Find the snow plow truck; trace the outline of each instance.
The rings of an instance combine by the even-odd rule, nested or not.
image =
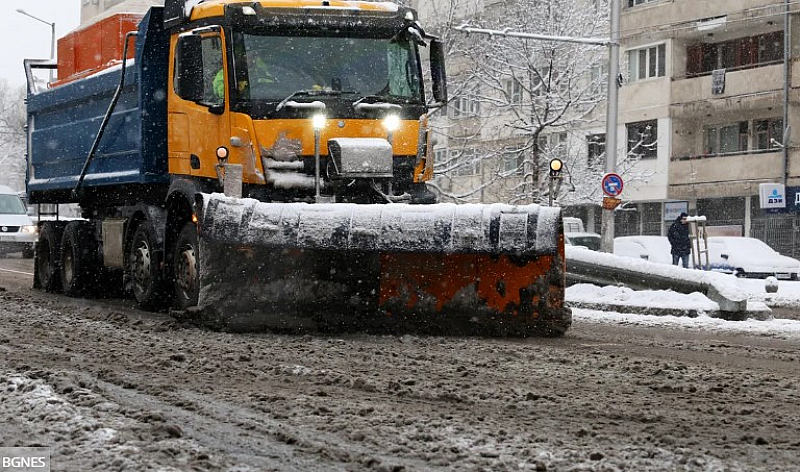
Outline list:
[[[317,330],[518,336],[563,334],[571,324],[571,311],[564,305],[565,273],[563,231],[559,209],[536,205],[439,203],[425,183],[433,178],[434,167],[429,116],[447,100],[443,42],[423,30],[415,10],[387,2],[323,0],[168,0],[135,18],[116,14],[59,39],[58,62],[27,59],[27,194],[31,204],[78,203],[83,220],[41,222],[35,261],[35,287],[78,297],[124,288],[144,310],[164,310],[227,330]],[[57,68],[57,78],[44,86],[38,77]],[[428,51],[429,67],[423,67],[422,51]]]

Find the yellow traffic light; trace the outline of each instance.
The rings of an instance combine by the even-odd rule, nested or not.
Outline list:
[[[556,158],[555,158],[550,161],[550,176],[555,178],[559,175],[563,168],[563,163],[560,159]]]

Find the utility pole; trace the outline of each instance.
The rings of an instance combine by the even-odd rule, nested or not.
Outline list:
[[[788,185],[789,169],[789,149],[791,138],[791,127],[789,121],[790,96],[791,82],[791,56],[792,52],[791,33],[790,0],[784,0],[784,62],[783,107],[783,135],[782,139],[783,177],[782,181],[784,187]]]
[[[615,173],[618,147],[617,140],[618,114],[619,88],[618,79],[619,75],[620,37],[620,0],[611,0],[610,5],[610,31],[609,54],[609,72],[607,106],[606,141],[606,156],[605,169],[606,173]],[[613,252],[615,225],[615,209],[602,208],[601,235],[601,251],[609,253]]]

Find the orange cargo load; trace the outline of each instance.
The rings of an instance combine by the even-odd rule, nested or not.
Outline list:
[[[125,13],[110,16],[75,31],[58,40],[58,79],[52,86],[57,86],[87,76],[121,63],[124,46],[124,40],[126,33],[137,30],[143,15],[137,14]],[[135,52],[132,41],[129,47],[128,58],[134,58]]]

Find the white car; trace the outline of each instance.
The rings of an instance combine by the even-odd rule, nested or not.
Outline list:
[[[38,237],[37,227],[28,215],[26,207],[16,192],[6,186],[0,186],[0,254],[7,254],[20,252],[26,258],[32,258],[34,254],[34,246]]]
[[[601,247],[601,236],[595,233],[581,232],[567,232],[565,235],[565,243],[569,245],[576,246],[585,247],[592,250],[599,251]]]
[[[672,264],[671,246],[667,238],[662,236],[623,236],[614,239],[614,254],[618,256],[636,258],[646,260],[652,262],[666,264]],[[690,259],[690,267],[693,266],[691,258]]]
[[[745,237],[708,237],[709,259],[711,270],[734,274],[740,277],[761,278],[772,276],[784,280],[798,280],[800,276],[800,261],[780,254],[759,239]]]

